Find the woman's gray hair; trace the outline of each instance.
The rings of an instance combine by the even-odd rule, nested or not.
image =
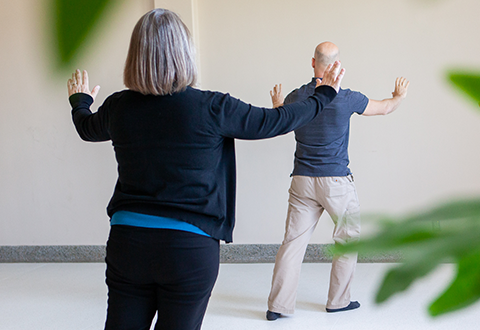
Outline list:
[[[163,9],[154,9],[143,16],[137,23],[132,34],[124,71],[124,83],[127,88],[144,94],[163,95],[171,94],[182,91],[188,86],[194,86],[197,79],[197,70],[195,60],[195,50],[189,30],[176,13]]]

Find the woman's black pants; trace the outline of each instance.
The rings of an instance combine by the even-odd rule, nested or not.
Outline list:
[[[108,288],[108,309],[105,330],[149,330],[154,316],[158,313],[155,330],[189,330],[200,329],[210,296],[218,274],[219,264],[219,241],[209,237],[178,230],[143,228],[119,225],[112,225],[107,245],[106,264],[106,281]]]

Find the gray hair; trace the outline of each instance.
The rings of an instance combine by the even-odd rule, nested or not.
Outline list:
[[[164,9],[154,9],[140,18],[133,31],[124,70],[124,83],[127,88],[144,94],[163,95],[171,94],[182,91],[188,86],[194,86],[197,79],[197,70],[195,60],[195,50],[189,30],[176,13]]]

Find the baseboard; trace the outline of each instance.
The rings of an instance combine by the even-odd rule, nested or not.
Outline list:
[[[68,245],[51,246],[44,245],[40,246],[0,246],[0,263],[45,263],[64,262],[68,263],[72,262],[103,262],[105,257],[105,245],[84,245],[80,246]]]
[[[92,245],[78,246],[62,245],[60,246],[0,246],[0,263],[56,263],[91,262],[104,262],[105,254],[105,245]],[[220,263],[271,263],[275,262],[275,256],[280,245],[276,244],[222,244],[220,251]],[[304,261],[309,263],[330,262],[332,258],[330,251],[331,244],[310,244],[307,248]],[[400,253],[379,253],[370,255],[359,255],[358,262],[373,263],[398,262],[402,260]]]

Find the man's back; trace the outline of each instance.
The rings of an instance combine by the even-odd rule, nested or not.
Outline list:
[[[347,176],[351,173],[348,167],[349,162],[348,153],[348,149],[350,118],[353,113],[362,114],[367,106],[369,101],[365,95],[348,89],[341,89],[336,97],[313,121],[299,129],[295,130],[296,146],[294,169],[292,175],[298,175],[319,177],[330,176]],[[285,104],[302,101],[314,93],[316,82],[314,77],[311,82],[290,93],[285,99]]]

